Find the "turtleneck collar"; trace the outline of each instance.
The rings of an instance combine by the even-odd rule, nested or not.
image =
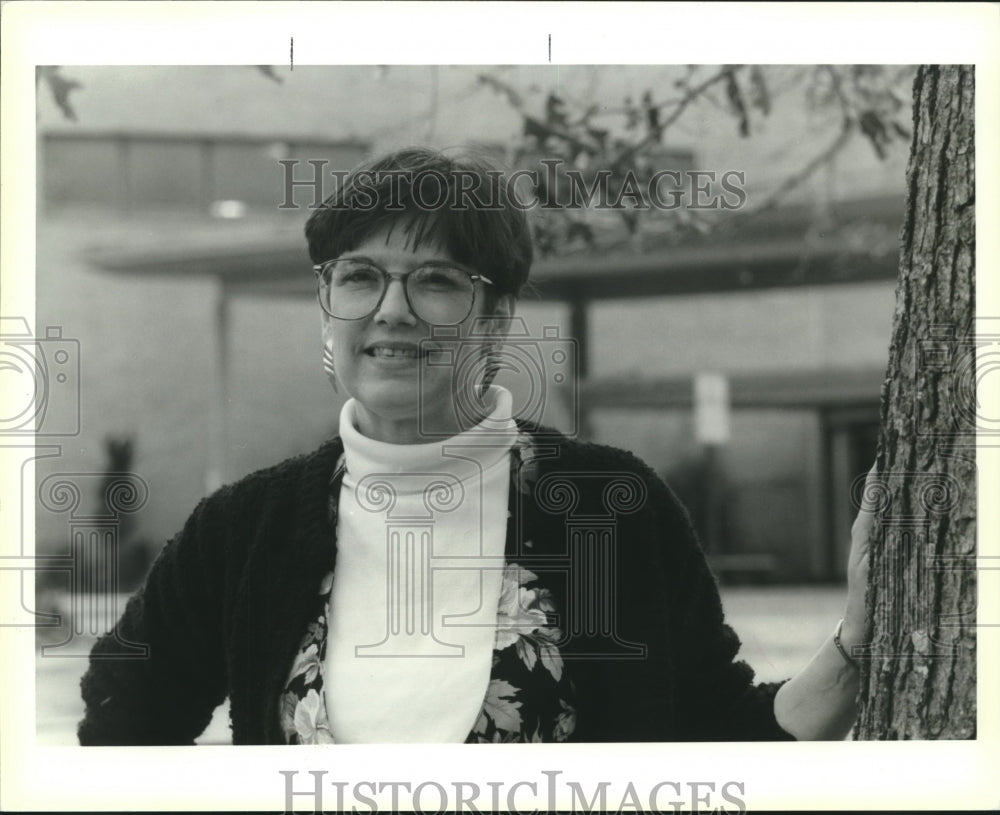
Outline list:
[[[475,458],[484,469],[494,466],[506,456],[514,442],[517,434],[517,426],[512,416],[512,394],[502,386],[492,385],[486,395],[486,405],[492,405],[490,412],[478,425],[451,437],[420,444],[396,444],[374,440],[361,434],[356,425],[355,412],[356,400],[352,398],[345,403],[340,413],[340,435],[344,445],[346,469],[345,480],[354,481],[370,473],[394,473],[417,472],[423,473],[450,472],[454,471],[454,458],[446,454],[446,448],[464,448],[461,453],[463,458]]]

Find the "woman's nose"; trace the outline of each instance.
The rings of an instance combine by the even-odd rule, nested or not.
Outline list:
[[[374,317],[376,322],[395,324],[416,324],[416,318],[410,309],[406,296],[404,282],[397,278],[391,278],[384,295]]]

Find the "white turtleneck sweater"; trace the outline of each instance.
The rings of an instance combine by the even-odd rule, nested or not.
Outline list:
[[[344,405],[339,419],[347,466],[339,498],[336,566],[331,599],[324,682],[327,711],[333,738],[337,743],[464,742],[480,711],[490,677],[506,537],[510,449],[518,432],[511,415],[512,394],[497,385],[487,393],[491,414],[475,427],[450,438],[425,444],[390,444],[366,438],[356,429],[354,399]]]

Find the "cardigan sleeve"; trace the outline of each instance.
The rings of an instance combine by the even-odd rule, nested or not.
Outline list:
[[[221,498],[219,493],[200,502],[180,533],[169,541],[156,559],[141,589],[129,600],[115,632],[103,635],[96,643],[80,687],[87,711],[77,731],[81,745],[163,745],[190,744],[208,726],[215,708],[225,700],[226,684],[222,606],[225,533],[218,508]],[[147,646],[146,656],[117,656],[122,651],[117,639]]]
[[[653,488],[661,526],[668,538],[664,543],[666,577],[669,584],[669,607],[668,634],[676,666],[674,707],[679,739],[703,741],[790,740],[795,739],[779,726],[774,716],[774,698],[782,682],[754,684],[754,671],[737,657],[741,642],[733,629],[726,623],[717,585],[685,510],[673,493],[655,475]]]

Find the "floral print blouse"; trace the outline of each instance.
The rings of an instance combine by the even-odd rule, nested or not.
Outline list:
[[[465,743],[502,743],[566,741],[575,730],[576,718],[573,683],[567,675],[558,645],[563,635],[554,622],[556,610],[549,589],[536,585],[537,575],[513,561],[506,562],[498,608],[491,674],[480,712]],[[316,744],[335,743],[327,716],[324,687],[328,613],[333,584],[333,571],[324,576],[317,596],[314,614],[305,631],[280,700],[280,719],[283,732],[288,744]],[[530,437],[521,433],[512,448],[511,487],[527,493],[535,473]],[[334,529],[344,468],[343,455],[332,477],[328,512]]]

